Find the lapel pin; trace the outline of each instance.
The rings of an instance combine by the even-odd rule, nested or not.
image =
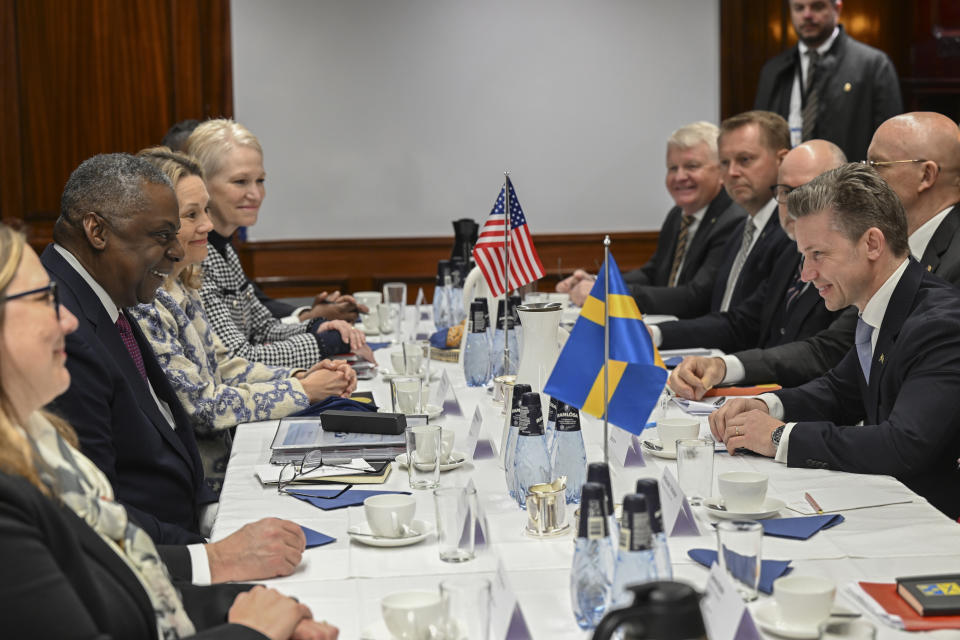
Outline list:
[[[850,92],[852,88],[852,86],[850,82],[846,82],[843,88],[844,92]]]
[[[885,357],[883,353],[881,353],[879,357],[879,363],[882,364],[885,362]]]
[[[928,272],[932,272],[932,265],[927,265],[927,270]]]

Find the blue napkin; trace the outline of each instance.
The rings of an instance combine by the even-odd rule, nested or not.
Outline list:
[[[364,403],[348,398],[344,398],[337,396],[330,396],[320,402],[314,403],[307,407],[290,415],[291,417],[306,416],[314,417],[320,415],[323,411],[330,410],[359,411],[362,412],[375,412],[378,408],[374,403]]]
[[[844,521],[844,517],[838,513],[829,515],[819,515],[807,517],[775,518],[761,521],[765,535],[803,540],[807,540],[820,530],[836,526]]]
[[[758,585],[758,589],[762,592],[768,594],[772,593],[774,580],[790,572],[792,569],[789,565],[791,561],[767,560],[761,560],[761,573]],[[730,554],[734,557],[730,567],[732,574],[745,582],[749,580],[743,580],[743,576],[748,576],[752,569],[753,564],[750,558],[736,554]],[[692,549],[688,551],[689,557],[704,566],[709,567],[717,561],[717,551],[708,549]]]
[[[682,362],[683,358],[682,356],[675,356],[664,359],[665,366],[669,369],[675,368],[677,366]]]
[[[369,346],[372,351],[375,351],[389,346],[393,343],[389,342],[367,342],[367,346]]]
[[[330,498],[326,496],[333,496],[340,492],[340,489],[295,489],[287,490],[287,494],[307,502],[323,510],[333,510],[351,506],[362,505],[366,498],[374,495],[387,494],[404,494],[409,495],[410,492],[398,491],[384,491],[351,489],[336,498]]]
[[[307,549],[328,544],[336,541],[336,539],[327,535],[304,526],[300,525],[306,537],[306,547]]]

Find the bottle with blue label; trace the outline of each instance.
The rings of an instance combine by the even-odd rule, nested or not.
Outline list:
[[[504,314],[504,300],[498,300],[497,323],[493,338],[493,347],[491,353],[491,362],[492,374],[494,378],[501,375],[513,375],[517,373],[519,358],[519,348],[511,314]],[[505,338],[509,348],[510,355],[507,370],[504,369],[504,352]]]
[[[614,553],[610,538],[609,521],[606,511],[606,500],[604,487],[598,483],[588,482],[582,488],[582,497],[574,555],[570,575],[570,584],[572,607],[578,626],[582,629],[594,629],[602,618],[609,605],[614,568]]]
[[[652,531],[645,497],[640,494],[629,494],[624,497],[620,522],[620,536],[612,588],[611,607],[621,607],[631,604],[634,595],[625,588],[629,585],[638,584],[656,580],[658,576],[654,556]]]
[[[531,391],[531,385],[523,383],[513,385],[510,406],[508,413],[509,426],[504,447],[504,463],[506,482],[509,494],[512,498],[517,499],[515,483],[514,463],[517,443],[519,438],[519,414],[520,402],[523,395]]]
[[[555,433],[552,444],[551,459],[554,477],[566,476],[566,503],[580,503],[582,484],[586,481],[587,461],[585,448],[581,430],[579,410],[574,406],[551,399],[551,411],[555,411]]]
[[[653,541],[653,547],[658,580],[672,580],[673,576],[672,566],[668,544],[662,521],[661,504],[657,479],[647,478],[637,479],[636,493],[644,495],[649,515]]]
[[[615,549],[619,542],[619,526],[616,520],[615,512],[609,468],[606,463],[599,462],[589,463],[587,469],[587,482],[595,482],[600,484],[604,487],[606,500],[605,506],[608,519],[608,529],[610,533],[612,545]]]
[[[514,480],[517,502],[522,509],[526,510],[526,498],[531,486],[552,481],[551,465],[544,435],[540,393],[528,392],[522,395],[518,413],[518,437],[514,459]]]
[[[463,356],[464,370],[467,385],[472,387],[485,386],[490,380],[490,347],[487,326],[488,317],[485,311],[486,301],[477,299],[471,305],[470,315]]]

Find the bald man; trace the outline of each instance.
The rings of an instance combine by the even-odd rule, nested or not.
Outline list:
[[[960,287],[960,131],[955,123],[941,114],[926,112],[913,112],[894,117],[884,122],[876,131],[868,151],[868,160],[893,189],[904,205],[907,218],[910,252],[925,269]],[[775,382],[787,387],[800,385],[821,375],[839,362],[853,344],[857,316],[855,309],[848,309],[827,328],[810,338],[766,349],[752,349],[721,358],[699,358],[683,364],[685,371],[674,372],[669,381],[671,388],[685,398],[699,398],[715,384],[751,384]]]
[[[775,346],[813,335],[829,325],[840,312],[827,310],[816,290],[799,281],[800,257],[796,251],[789,251],[780,256],[768,278],[747,298],[725,312],[716,312],[694,319],[663,323],[652,329],[660,347],[667,349],[697,346],[717,348],[729,352],[757,347],[762,348]],[[813,140],[798,146],[785,156],[780,166],[774,193],[777,200],[780,224],[792,242],[793,238],[793,222],[787,212],[786,197],[793,190],[826,171],[845,163],[844,154],[835,144],[821,140]],[[679,371],[687,373],[691,364],[679,366]]]

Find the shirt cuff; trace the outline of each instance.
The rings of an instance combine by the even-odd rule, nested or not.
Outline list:
[[[795,421],[794,423],[786,423],[784,427],[784,431],[782,432],[780,442],[774,459],[778,462],[787,464],[788,460],[788,450],[790,434],[792,430],[796,425]]]
[[[756,399],[763,401],[766,405],[771,416],[778,420],[783,420],[784,414],[783,404],[777,395],[770,393],[765,393],[757,396]]]
[[[651,338],[653,343],[655,347],[659,347],[662,342],[662,333],[660,329],[657,325],[647,325],[651,333]]]
[[[721,384],[736,384],[742,382],[745,378],[745,368],[740,360],[735,356],[729,355],[719,356],[725,364],[725,374]]]
[[[207,586],[211,584],[211,573],[208,556],[204,544],[192,544],[187,546],[190,557],[192,571],[191,578],[192,584],[199,586]]]
[[[282,324],[292,324],[290,325],[300,324],[301,321],[299,317],[300,314],[311,309],[311,307],[307,306],[302,306],[297,308],[289,315],[281,319]]]
[[[212,502],[203,505],[200,509],[199,520],[199,533],[205,538],[209,538],[211,531],[219,509],[219,502]]]

